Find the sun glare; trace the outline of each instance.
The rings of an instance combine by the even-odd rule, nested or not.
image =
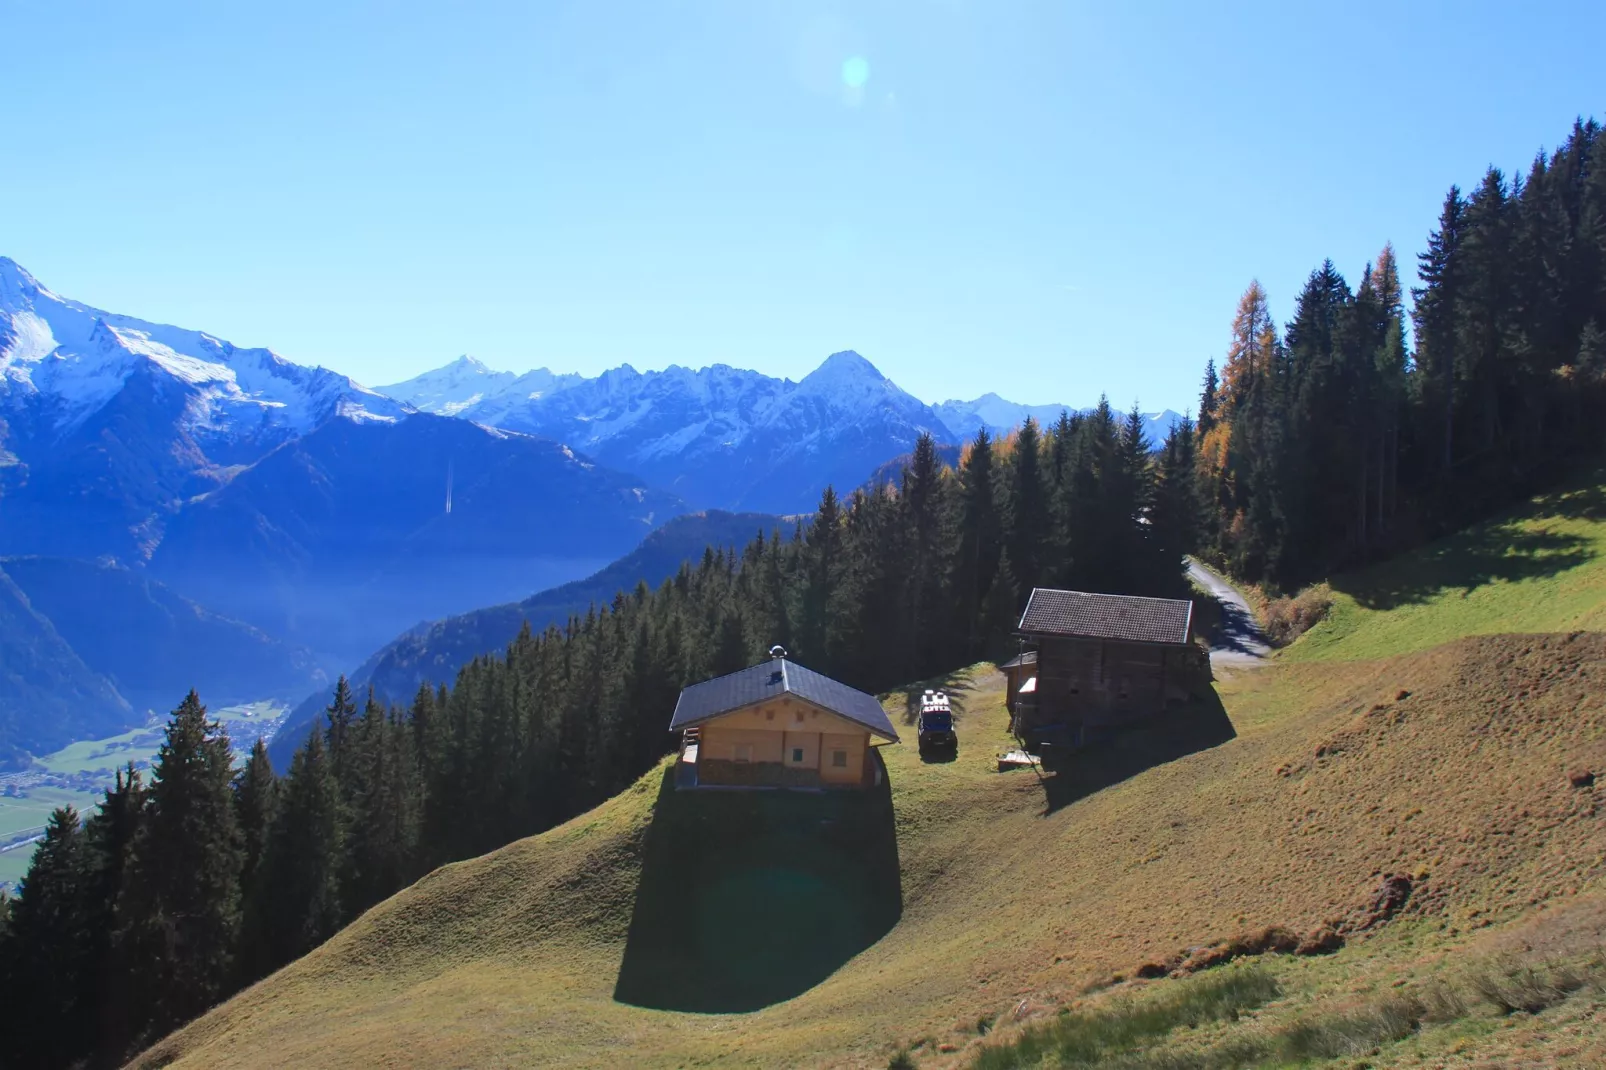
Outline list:
[[[841,71],[843,83],[850,89],[858,90],[863,88],[867,82],[869,75],[869,64],[864,57],[855,55],[850,57],[843,62]]]

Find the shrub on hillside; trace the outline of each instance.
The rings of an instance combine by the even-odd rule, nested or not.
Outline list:
[[[1322,583],[1304,588],[1294,595],[1268,599],[1262,591],[1255,590],[1251,599],[1268,641],[1275,647],[1285,647],[1327,616],[1333,604],[1333,595],[1329,584]]]

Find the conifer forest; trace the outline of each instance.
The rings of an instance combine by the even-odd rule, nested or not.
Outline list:
[[[283,776],[275,772],[260,740],[236,769],[229,742],[196,693],[181,698],[148,776],[129,768],[91,814],[57,810],[16,898],[0,905],[0,1060],[13,1067],[112,1066],[241,988],[319,945],[360,913],[433,869],[555,826],[627,787],[674,747],[666,727],[682,686],[751,665],[778,643],[798,662],[874,693],[1014,653],[1013,627],[1033,586],[1187,597],[1183,558],[1191,553],[1244,580],[1287,591],[1445,533],[1531,494],[1599,453],[1606,402],[1606,138],[1591,120],[1519,176],[1490,170],[1471,192],[1452,188],[1417,260],[1420,286],[1409,290],[1392,246],[1350,279],[1326,261],[1307,278],[1290,321],[1279,329],[1258,282],[1242,294],[1222,362],[1206,366],[1197,413],[1151,450],[1138,415],[1100,406],[994,440],[981,431],[950,469],[926,436],[891,484],[825,493],[815,514],[784,531],[757,531],[742,548],[712,547],[656,590],[642,584],[560,627],[529,631],[395,708],[340,685]]]

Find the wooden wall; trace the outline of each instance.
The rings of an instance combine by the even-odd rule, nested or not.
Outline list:
[[[1200,687],[1199,662],[1204,653],[1183,645],[1133,643],[1114,640],[1056,637],[1042,637],[1038,647],[1036,708],[1032,720],[1036,723],[1055,723],[1066,721],[1088,728],[1111,727],[1159,712],[1170,702],[1184,701]],[[1208,670],[1202,682],[1208,683]]]
[[[863,779],[870,732],[853,722],[792,696],[783,696],[710,720],[701,726],[698,760],[716,763],[708,769],[712,772],[727,762],[734,762],[741,747],[748,747],[751,764],[766,763],[785,767],[789,771],[816,773],[821,781],[832,784],[858,783]],[[834,753],[844,751],[846,766],[834,766]],[[797,750],[803,751],[801,761],[795,760]]]

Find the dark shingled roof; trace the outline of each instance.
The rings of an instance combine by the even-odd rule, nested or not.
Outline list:
[[[1113,639],[1137,642],[1184,644],[1189,640],[1192,605],[1191,601],[1035,588],[1017,627],[1022,634]]]
[[[689,686],[681,692],[670,726],[671,731],[690,726],[785,693],[791,694],[861,725],[876,735],[896,743],[900,739],[880,703],[872,696],[785,659],[777,658],[728,675]]]

